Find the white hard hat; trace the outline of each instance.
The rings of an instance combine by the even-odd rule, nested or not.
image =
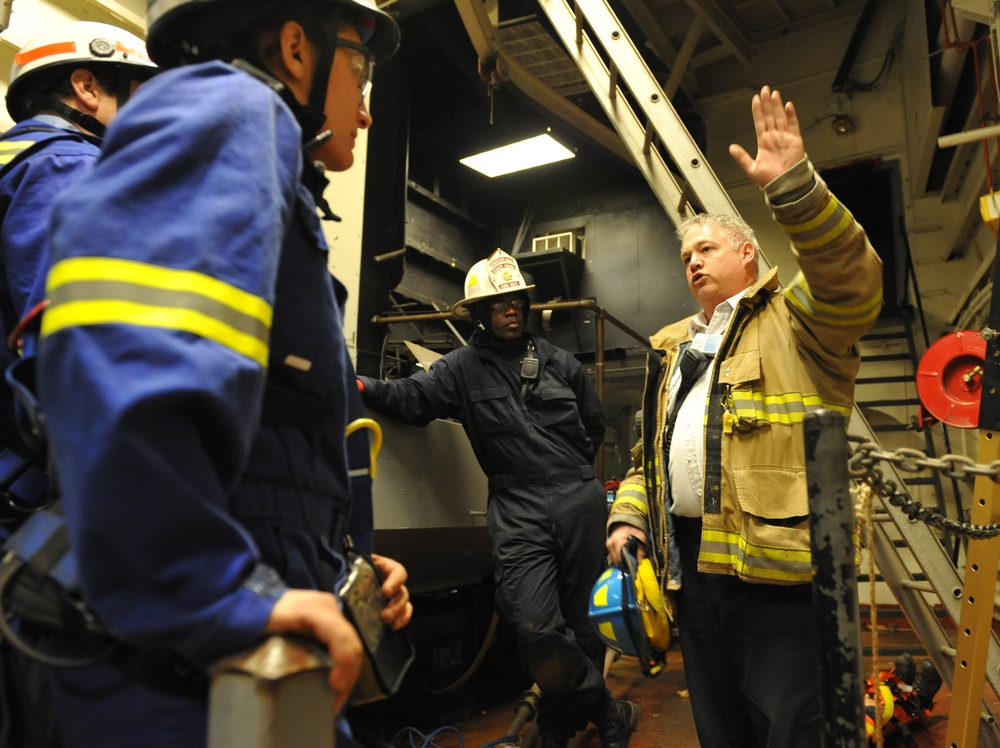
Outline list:
[[[156,66],[148,56],[144,42],[137,36],[113,25],[88,21],[76,21],[59,25],[41,32],[32,38],[15,54],[8,80],[7,107],[14,121],[25,119],[28,96],[34,87],[41,87],[39,81],[54,74],[59,67],[102,66],[135,67],[135,79],[144,80],[156,72]]]
[[[148,0],[147,7],[148,41],[153,59],[163,67],[174,67],[185,61],[190,61],[206,55],[193,53],[195,49],[210,49],[212,45],[221,41],[221,36],[234,33],[263,11],[286,4],[280,0]],[[394,18],[376,5],[376,0],[307,0],[310,5],[346,9],[354,20],[363,26],[359,30],[362,44],[370,51],[378,64],[384,63],[398,48],[400,40],[400,29]],[[212,13],[222,10],[228,15],[228,28],[217,28],[207,23]]]
[[[462,319],[470,317],[469,304],[485,298],[519,292],[527,292],[535,286],[526,284],[515,259],[501,249],[497,249],[489,257],[474,264],[466,276],[464,288],[465,298],[454,305],[451,312]]]

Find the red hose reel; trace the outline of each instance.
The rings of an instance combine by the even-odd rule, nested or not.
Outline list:
[[[936,419],[948,425],[960,428],[977,428],[987,344],[978,330],[964,330],[951,333],[943,337],[930,346],[919,363],[916,376],[916,388],[923,407]]]

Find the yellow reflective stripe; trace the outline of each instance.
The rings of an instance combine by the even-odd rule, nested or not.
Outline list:
[[[49,306],[43,318],[42,335],[49,335],[59,330],[81,325],[114,324],[134,325],[184,331],[212,340],[266,367],[272,310],[266,301],[220,280],[197,272],[167,268],[126,260],[103,258],[74,258],[57,263],[50,273],[48,283]]]
[[[86,281],[119,281],[147,287],[189,292],[200,294],[257,319],[270,327],[272,310],[269,304],[261,298],[218,279],[195,271],[175,269],[128,260],[113,258],[81,257],[60,261],[51,270],[48,279],[48,288],[50,295],[54,290],[67,283]]]
[[[13,160],[21,153],[34,145],[37,141],[29,140],[13,140],[11,141],[0,141],[0,166],[9,163]]]
[[[766,395],[758,391],[742,389],[731,391],[731,404],[736,415],[743,418],[749,418],[785,424],[801,423],[804,419],[806,414],[821,409],[833,410],[849,416],[853,407],[826,402],[817,395],[804,396],[800,393],[786,393]]]
[[[852,224],[854,219],[850,212],[831,195],[831,200],[819,214],[806,222],[789,224],[783,224],[782,227],[789,236],[796,249],[805,250],[813,249],[830,244]],[[833,223],[829,228],[824,228],[828,223]]]
[[[848,327],[861,326],[874,321],[879,316],[882,306],[882,290],[880,289],[871,297],[856,305],[837,305],[817,300],[811,293],[803,275],[799,272],[791,283],[782,291],[783,296],[800,312],[810,318],[828,325],[838,327]]]
[[[630,506],[635,508],[645,515],[648,513],[648,505],[644,498],[641,500],[635,497],[629,496],[619,496],[614,501],[610,512],[613,513],[620,510],[620,506]]]
[[[747,563],[745,559],[739,560],[734,556],[701,553],[699,557],[699,562],[715,564],[731,568],[739,572],[741,576],[758,580],[769,580],[777,582],[796,583],[808,582],[812,580],[811,571],[789,571],[755,567]]]
[[[647,500],[645,486],[637,483],[628,483],[620,486],[617,490],[615,502],[622,500],[631,500],[631,503],[635,503],[640,505],[645,506]]]
[[[719,529],[708,528],[703,530],[699,561],[727,566],[748,577],[784,581],[808,581],[811,577],[811,553],[807,550],[766,547],[752,544],[738,533]]]

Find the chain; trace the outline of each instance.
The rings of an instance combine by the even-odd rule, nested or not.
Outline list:
[[[1000,523],[980,525],[950,519],[934,509],[923,506],[921,502],[914,500],[892,480],[885,477],[878,463],[885,462],[893,464],[897,470],[909,473],[915,473],[927,470],[938,470],[944,477],[959,480],[969,480],[977,476],[989,477],[994,483],[1000,483],[1000,461],[995,461],[987,465],[977,464],[974,460],[960,455],[946,454],[939,458],[929,457],[921,451],[913,448],[900,448],[893,452],[885,451],[877,444],[858,436],[848,435],[848,442],[857,444],[848,460],[848,471],[851,477],[866,484],[885,501],[898,508],[912,521],[921,521],[932,527],[978,540],[1000,536]]]

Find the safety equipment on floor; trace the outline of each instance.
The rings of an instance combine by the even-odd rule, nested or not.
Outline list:
[[[148,55],[143,41],[133,34],[112,25],[87,21],[77,21],[47,29],[33,37],[15,54],[10,72],[6,101],[8,111],[16,123],[27,117],[42,91],[50,87],[57,77],[80,67],[107,66],[125,73],[125,79],[146,80],[156,72],[156,66]],[[90,126],[83,125],[88,131],[95,132]]]
[[[148,46],[152,59],[164,67],[174,67],[185,62],[190,62],[198,45],[207,42],[210,50],[213,42],[218,43],[221,39],[202,39],[201,31],[218,34],[217,30],[207,29],[205,20],[218,11],[234,11],[225,19],[232,23],[240,22],[242,28],[227,28],[232,35],[246,28],[266,10],[283,5],[275,0],[149,0],[147,8]],[[360,26],[361,41],[378,64],[384,63],[399,48],[400,30],[394,18],[377,6],[375,0],[312,0],[315,5],[346,9],[350,14],[350,20]]]
[[[637,562],[636,554],[639,540],[632,537],[622,550],[620,565],[608,568],[598,579],[591,592],[588,614],[600,637],[608,647],[617,652],[639,658],[645,675],[654,677],[665,668],[665,654],[671,643],[671,620],[651,560],[647,557]]]
[[[977,428],[978,422],[987,344],[977,330],[964,330],[954,332],[941,338],[928,348],[917,367],[916,380],[917,392],[923,406],[937,419],[950,426],[961,428]]]
[[[519,292],[525,293],[535,287],[526,283],[522,275],[517,262],[513,257],[498,248],[489,257],[474,264],[467,274],[464,286],[465,298],[453,305],[452,311],[455,316],[465,319],[471,315],[469,305],[482,299]]]
[[[877,674],[877,685],[874,677],[867,679],[865,686],[865,727],[869,745],[878,742],[878,725],[882,727],[882,735],[886,736],[898,731],[902,734],[903,741],[908,748],[916,748],[917,744],[911,733],[910,726],[916,721],[929,717],[934,706],[934,699],[943,681],[936,667],[930,659],[925,659],[918,669],[912,655],[906,651],[896,659],[894,667],[888,671],[880,670]],[[881,707],[881,715],[876,715],[876,706]]]

